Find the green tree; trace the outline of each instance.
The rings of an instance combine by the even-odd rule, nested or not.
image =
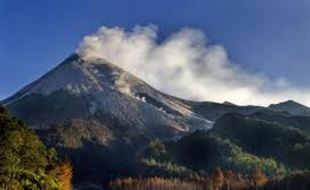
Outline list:
[[[12,189],[16,190],[23,189],[28,189],[32,190],[41,189],[49,190],[56,189],[61,189],[62,184],[61,175],[56,172],[57,166],[61,164],[57,157],[56,151],[52,149],[48,150],[35,133],[24,125],[21,121],[14,118],[2,107],[0,105],[0,189]]]

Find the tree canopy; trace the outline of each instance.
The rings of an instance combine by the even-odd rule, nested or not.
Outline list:
[[[40,189],[50,190],[63,189],[71,189],[71,185],[72,169],[70,164],[61,162],[57,155],[55,149],[47,149],[45,146],[35,133],[34,131],[26,127],[24,123],[17,119],[12,117],[4,108],[0,106],[0,189],[29,189],[33,190]]]

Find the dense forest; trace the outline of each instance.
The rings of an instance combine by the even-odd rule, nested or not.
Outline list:
[[[58,190],[56,189],[67,190],[72,189],[71,181],[72,175],[72,167],[70,162],[64,161],[58,158],[56,150],[52,148],[46,148],[45,146],[38,137],[32,130],[25,126],[23,122],[13,117],[2,107],[0,107],[0,190],[18,190],[22,189],[37,190]]]
[[[110,182],[109,186],[111,190],[310,190],[310,172],[299,172],[293,173],[286,177],[275,177],[268,179],[268,177],[264,174],[258,168],[254,169],[252,175],[243,175],[239,173],[236,173],[230,170],[224,172],[218,168],[209,176],[202,177],[200,176],[193,176],[190,178],[165,178],[159,177],[137,178],[130,178],[118,179]]]
[[[197,131],[181,138],[175,141],[162,141],[156,140],[149,143],[142,152],[139,157],[141,165],[141,169],[136,177],[127,177],[113,180],[109,183],[109,187],[114,190],[152,189],[156,190],[191,189],[220,190],[218,189],[237,190],[254,190],[258,189],[267,190],[310,190],[309,153],[310,136],[307,127],[300,128],[299,125],[285,125],[285,122],[269,122],[266,120],[258,119],[258,115],[248,116],[230,113],[218,119],[213,129],[206,131]]]
[[[287,121],[275,123],[260,119],[267,115],[261,115],[246,116],[238,114],[227,114],[218,119],[212,130],[206,131],[195,131],[176,140],[150,140],[136,158],[135,170],[128,171],[127,175],[117,173],[109,178],[103,179],[102,187],[113,190],[259,190],[310,190],[309,153],[310,135],[306,126],[302,127],[287,125]],[[69,161],[60,158],[54,148],[47,148],[33,130],[29,128],[21,121],[11,116],[5,108],[0,107],[0,189],[7,190],[13,189],[48,190],[67,190],[72,189],[73,168]],[[263,142],[261,136],[265,136]]]

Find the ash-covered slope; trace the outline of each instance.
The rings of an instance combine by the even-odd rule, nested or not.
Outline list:
[[[90,120],[90,119],[99,121],[105,118],[112,118],[132,132],[139,130],[139,134],[143,131],[149,135],[159,137],[162,130],[175,133],[188,131],[195,128],[202,128],[206,129],[210,128],[212,122],[200,117],[191,110],[184,102],[180,101],[176,98],[166,95],[154,89],[144,82],[120,68],[104,60],[100,60],[86,61],[77,55],[72,55],[57,67],[33,83],[29,85],[11,97],[4,101],[4,105],[16,116],[28,122],[33,128],[40,129],[45,129],[50,127],[56,122],[61,122],[74,119]]]
[[[144,146],[152,139],[172,139],[196,129],[210,129],[213,123],[200,115],[193,112],[186,101],[164,94],[153,88],[143,81],[120,68],[104,60],[100,59],[89,61],[84,60],[78,55],[72,55],[55,68],[39,79],[21,90],[1,103],[15,116],[23,120],[31,127],[35,129],[47,146],[56,147],[60,153],[72,160],[75,170],[75,179],[79,182],[88,182],[101,181],[111,174],[131,172],[135,170],[137,161],[136,157]]]

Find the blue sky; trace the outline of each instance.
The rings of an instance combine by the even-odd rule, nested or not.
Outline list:
[[[310,86],[310,62],[310,0],[233,0],[155,0],[73,0],[54,0],[50,1],[34,0],[21,1],[13,0],[0,0],[0,99],[7,97],[28,83],[37,78],[56,65],[63,59],[74,51],[81,38],[87,34],[95,32],[101,25],[112,26],[119,26],[129,29],[136,25],[156,24],[159,28],[159,36],[161,40],[183,27],[191,27],[203,30],[213,43],[223,45],[227,50],[231,59],[235,62],[242,65],[247,69],[261,71],[272,77],[283,77],[296,86]]]

